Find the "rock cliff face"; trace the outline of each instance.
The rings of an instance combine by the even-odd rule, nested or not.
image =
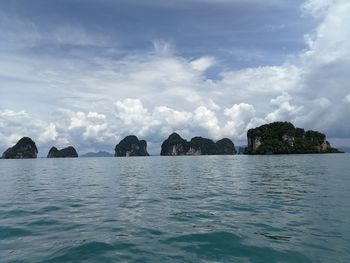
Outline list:
[[[65,148],[64,148],[60,150],[59,151],[56,147],[52,147],[48,153],[47,158],[74,158],[78,157],[78,154],[74,147],[70,146]]]
[[[31,138],[27,137],[23,137],[12,147],[7,149],[3,154],[2,157],[4,159],[22,159],[33,158],[37,158],[37,155],[38,151],[35,143]]]
[[[324,134],[316,131],[304,131],[304,129],[294,127],[293,123],[285,122],[273,122],[275,123],[266,124],[254,129],[250,129],[247,134],[248,146],[245,151],[245,154],[292,154],[315,153],[335,153],[340,152],[336,149],[331,147]]]
[[[115,150],[115,155],[116,157],[127,156],[125,157],[132,156],[149,156],[148,152],[147,151],[147,142],[144,140],[139,140],[136,136],[132,135],[130,135],[126,137],[116,145]]]
[[[236,153],[234,145],[231,140],[225,138],[216,142],[216,143],[209,139],[200,137],[196,137],[192,138],[189,142],[182,138],[177,133],[173,133],[162,143],[160,155],[165,156],[188,155],[231,155]]]
[[[161,155],[164,156],[182,155],[186,155],[186,154],[189,150],[189,143],[179,135],[177,133],[173,133],[162,143],[161,148]]]

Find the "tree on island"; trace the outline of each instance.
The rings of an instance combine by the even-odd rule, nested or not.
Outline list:
[[[337,149],[331,147],[324,134],[317,131],[306,131],[301,128],[296,128],[291,122],[273,122],[275,123],[266,124],[256,128],[248,130],[247,134],[248,146],[245,151],[245,154],[294,154],[317,153],[340,153]]]

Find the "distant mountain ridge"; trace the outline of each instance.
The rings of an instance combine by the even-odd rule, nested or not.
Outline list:
[[[113,154],[110,153],[106,151],[100,151],[96,152],[90,152],[80,155],[80,157],[113,157]]]

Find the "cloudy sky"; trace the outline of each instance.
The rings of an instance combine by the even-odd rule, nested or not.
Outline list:
[[[335,146],[350,146],[350,0],[180,0],[176,1],[154,0],[51,0],[1,0],[0,5],[0,152],[12,145],[22,136],[30,136],[37,142],[40,156],[45,156],[52,145],[59,147],[74,145],[79,153],[101,150],[113,151],[115,144],[126,135],[135,134],[141,139],[147,139],[150,153],[159,154],[159,145],[171,132],[176,131],[189,140],[195,134],[215,139],[229,137],[238,145],[245,144],[247,129],[272,121],[292,121],[295,125],[324,132]]]

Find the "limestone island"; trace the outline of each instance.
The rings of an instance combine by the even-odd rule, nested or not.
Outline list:
[[[27,137],[23,137],[12,147],[9,148],[3,153],[2,158],[5,159],[24,159],[37,158],[38,151],[35,143],[31,138]]]
[[[59,151],[56,147],[52,147],[49,151],[47,157],[48,158],[77,158],[78,156],[78,154],[74,147],[70,146],[65,148],[64,148],[60,150]]]
[[[181,137],[178,133],[173,133],[161,144],[161,151],[160,155],[163,156],[193,155],[232,155],[236,153],[235,147],[233,143],[230,139],[226,138],[220,140],[215,143],[215,142],[210,139],[200,137],[196,137],[192,138],[189,142]]]
[[[131,135],[127,136],[116,145],[115,150],[115,157],[120,157],[139,156],[149,156],[148,152],[147,151],[147,142],[144,140],[140,140],[134,135]]]
[[[332,148],[330,144],[326,139],[325,134],[315,131],[306,131],[301,128],[296,128],[291,122],[274,122],[272,123],[263,125],[253,129],[248,130],[247,134],[248,146],[245,150],[244,154],[300,154],[323,153],[341,153],[338,149]]]

